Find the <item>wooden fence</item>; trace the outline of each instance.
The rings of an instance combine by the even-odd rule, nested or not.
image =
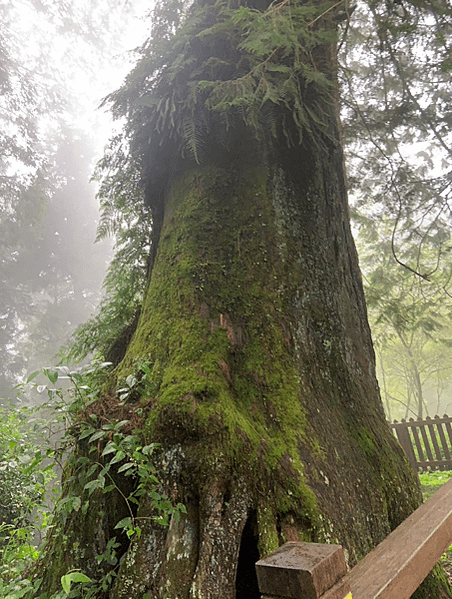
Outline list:
[[[410,463],[417,472],[421,467],[424,471],[428,469],[435,470],[452,470],[452,418],[445,414],[443,417],[436,416],[433,419],[428,417],[423,420],[416,420],[412,419],[405,421],[389,423],[390,428],[392,429],[405,452]]]
[[[346,566],[342,547],[336,545],[290,542],[256,563],[257,578],[262,599],[409,599],[452,542],[452,480],[440,488],[427,502],[422,505],[373,550],[348,572]]]

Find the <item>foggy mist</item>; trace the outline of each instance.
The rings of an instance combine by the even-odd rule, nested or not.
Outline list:
[[[111,242],[94,243],[99,216],[95,182],[91,182],[93,170],[116,126],[106,112],[98,108],[103,97],[119,86],[131,65],[130,51],[142,40],[146,30],[143,1],[123,5],[77,0],[66,7],[57,5],[45,7],[31,0],[24,5],[11,1],[3,8],[0,44],[0,113],[2,122],[0,176],[0,396],[7,397],[11,388],[31,371],[58,362],[57,352],[79,324],[87,320],[99,302],[106,268],[111,255]]]

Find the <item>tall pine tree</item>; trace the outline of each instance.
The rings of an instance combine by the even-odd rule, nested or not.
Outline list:
[[[176,598],[229,599],[259,596],[254,575],[254,562],[287,540],[338,541],[347,549],[351,566],[394,528],[421,502],[417,478],[386,425],[375,373],[375,363],[357,257],[350,229],[340,125],[337,50],[352,14],[347,4],[283,1],[270,4],[257,1],[248,3],[198,2],[188,8],[176,2],[159,5],[154,16],[154,32],[124,86],[109,99],[116,115],[127,118],[124,138],[130,147],[130,161],[138,161],[142,194],[152,216],[151,248],[147,267],[148,276],[139,317],[115,355],[118,360],[98,399],[80,413],[79,427],[85,418],[102,426],[103,419],[131,420],[143,444],[159,442],[154,462],[165,495],[186,509],[165,528],[155,520],[155,495],[143,493],[131,513],[124,499],[130,492],[130,480],[122,479],[120,458],[114,488],[103,494],[94,475],[96,461],[107,461],[111,445],[90,452],[84,432],[66,469],[66,497],[81,497],[87,504],[74,503],[74,511],[55,528],[40,566],[43,592],[54,592],[68,569],[79,568],[96,580],[113,567],[115,574],[97,594],[112,599]],[[117,542],[115,557],[108,552],[117,537],[116,523],[129,517],[140,526]],[[403,36],[390,21],[405,4],[386,5],[388,32]],[[418,596],[440,597],[439,581],[428,580]],[[427,8],[409,5],[411,13],[422,15]],[[91,427],[93,442],[104,434]],[[118,169],[125,163],[121,154],[115,155]],[[112,207],[120,201],[112,188]]]

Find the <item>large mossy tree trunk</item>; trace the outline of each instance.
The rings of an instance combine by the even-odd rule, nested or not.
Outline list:
[[[154,392],[143,399],[154,405],[144,425],[147,437],[161,444],[158,473],[171,499],[185,504],[188,513],[167,528],[145,519],[140,539],[132,540],[124,555],[111,599],[174,598],[228,599],[258,596],[252,578],[255,561],[289,539],[340,543],[347,549],[351,565],[379,542],[420,503],[417,480],[387,427],[375,376],[374,359],[357,257],[350,231],[341,148],[333,142],[269,152],[244,136],[232,152],[213,152],[211,163],[201,167],[187,163],[170,185],[158,250],[137,330],[115,375],[120,380],[145,363],[152,367]],[[99,522],[87,526],[76,516],[66,534],[77,539],[78,554],[84,555],[80,541],[91,555],[106,541],[105,507],[98,506]],[[64,563],[83,567],[84,561],[72,561],[69,541]],[[150,515],[145,497],[138,510],[139,518]]]
[[[421,501],[418,481],[386,424],[376,379],[374,357],[356,251],[350,229],[337,111],[332,103],[324,103],[330,135],[319,132],[304,135],[304,142],[289,149],[282,139],[259,144],[247,127],[236,130],[228,145],[212,144],[208,159],[200,165],[186,159],[172,175],[165,199],[163,220],[157,251],[137,328],[124,357],[112,376],[112,388],[145,364],[153,371],[144,396],[133,400],[153,405],[141,427],[146,438],[160,444],[156,470],[169,498],[186,506],[186,513],[165,528],[151,520],[150,499],[144,496],[138,509],[142,534],[124,545],[118,575],[108,597],[112,599],[190,599],[257,599],[254,562],[288,540],[341,543],[346,549],[351,566],[403,520]],[[95,573],[94,559],[114,533],[108,504],[96,505],[94,494],[88,527],[83,514],[76,514],[66,523],[64,547],[57,538],[49,550],[44,588],[71,566]],[[430,589],[426,598],[440,596]],[[115,506],[117,519],[123,508]]]

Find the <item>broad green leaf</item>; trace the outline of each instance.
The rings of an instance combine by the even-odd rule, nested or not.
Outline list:
[[[121,450],[118,450],[110,462],[112,464],[122,461],[126,456],[125,452]]]
[[[90,427],[86,427],[79,436],[79,440],[81,440],[92,434],[95,430],[96,429],[92,426],[88,426]]]
[[[137,383],[137,381],[136,377],[132,375],[128,375],[126,379],[126,383],[129,388],[130,388],[134,387]]]
[[[78,571],[73,571],[61,577],[61,584],[64,590],[68,595],[70,592],[72,583],[82,582],[87,583],[92,582],[90,578]]]
[[[50,369],[44,368],[43,371],[44,375],[49,379],[52,384],[54,384],[57,382],[58,378],[58,371],[54,369]]]
[[[93,434],[89,439],[89,443],[93,443],[95,441],[105,437],[106,434],[104,430],[100,430]]]
[[[119,448],[117,444],[112,441],[109,441],[105,447],[102,453],[102,456],[105,456],[111,453],[117,452]]]
[[[130,517],[126,517],[118,522],[114,528],[117,529],[123,529],[128,528],[132,526],[132,521]]]
[[[129,462],[128,462],[124,464],[118,469],[118,473],[124,472],[131,469],[132,468],[136,467],[135,466],[133,463]]]
[[[40,373],[42,371],[38,370],[30,374],[26,380],[26,383],[28,383],[35,379]]]
[[[84,489],[89,491],[89,495],[91,495],[94,491],[95,490],[99,488],[103,488],[105,480],[103,478],[103,480],[99,478],[85,484]]]

